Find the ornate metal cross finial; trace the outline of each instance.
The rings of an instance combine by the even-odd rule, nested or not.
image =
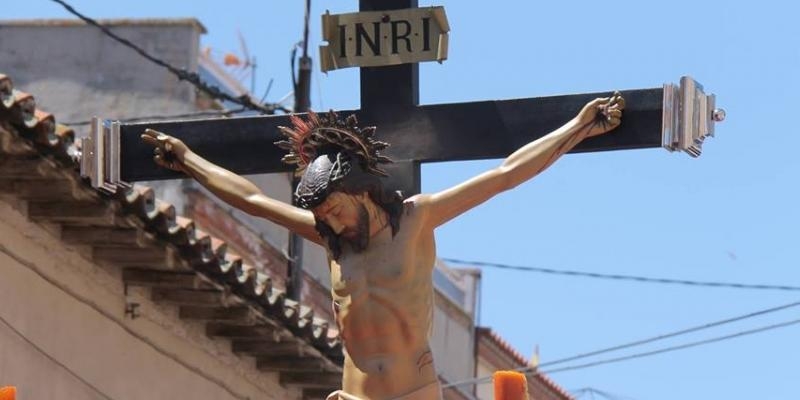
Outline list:
[[[702,151],[702,144],[707,137],[713,137],[715,124],[724,120],[726,115],[724,110],[716,107],[714,94],[706,95],[703,91],[703,86],[687,75],[680,79],[680,85],[670,84],[664,84],[663,103],[663,126],[662,131],[663,147],[671,151],[683,150],[693,157],[698,157]]]

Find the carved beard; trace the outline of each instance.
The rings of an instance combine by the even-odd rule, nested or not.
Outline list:
[[[341,253],[343,243],[347,243],[354,252],[363,252],[368,246],[370,239],[370,214],[367,208],[363,203],[356,204],[357,210],[357,218],[354,238],[348,238],[340,234],[334,233],[333,229],[321,220],[316,220],[316,228],[321,237],[327,241],[327,246],[331,253],[333,259],[338,260]]]
[[[358,205],[358,216],[356,237],[354,241],[352,240],[346,239],[351,245],[356,252],[363,252],[368,246],[370,237],[369,220],[369,213],[365,205],[363,203]]]

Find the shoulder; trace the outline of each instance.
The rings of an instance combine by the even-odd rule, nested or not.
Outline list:
[[[403,219],[416,221],[418,223],[422,223],[426,218],[429,212],[431,203],[431,196],[426,194],[418,194],[408,198],[403,201]]]
[[[403,200],[403,207],[404,213],[413,213],[418,212],[425,209],[425,207],[429,204],[431,196],[426,194],[417,194]]]

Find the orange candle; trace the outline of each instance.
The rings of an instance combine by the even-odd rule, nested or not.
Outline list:
[[[16,388],[13,386],[8,386],[0,388],[0,400],[15,400],[16,398]]]
[[[524,374],[513,371],[498,371],[493,374],[494,388],[494,400],[528,400],[527,382]]]

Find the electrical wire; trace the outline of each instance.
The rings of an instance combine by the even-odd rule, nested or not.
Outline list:
[[[306,58],[308,57],[308,46],[309,30],[310,22],[311,4],[311,0],[306,0],[305,5],[304,21],[303,40],[303,57]]]
[[[728,335],[708,339],[664,348],[630,355],[607,359],[581,364],[546,370],[539,371],[531,367],[527,367],[514,370],[525,374],[530,377],[541,375],[582,369],[641,358],[713,343],[786,327],[793,325],[800,324],[800,319],[761,327]],[[485,376],[461,381],[441,386],[443,389],[456,386],[484,384],[492,381],[493,376]]]
[[[787,309],[793,307],[800,306],[800,301],[790,303],[757,311],[680,330],[594,351],[579,354],[539,364],[535,367],[522,367],[513,370],[522,373],[536,372],[539,368],[552,366],[601,354],[637,346],[730,323]],[[537,372],[533,376],[540,373],[552,373],[584,368],[652,355],[692,347],[756,333],[800,323],[800,319],[787,322],[740,332],[733,334],[686,344],[674,346],[652,351],[614,358]],[[485,383],[491,380],[491,376],[469,379],[442,386],[443,388],[454,386]]]
[[[613,358],[605,359],[587,363],[546,370],[538,373],[551,374],[555,373],[581,369],[602,365],[646,357],[660,354],[699,346],[723,341],[790,326],[800,324],[800,319],[796,319],[780,323],[765,326],[753,329],[722,336],[659,349],[651,351]]]
[[[292,89],[294,93],[296,93],[298,84],[297,80],[298,80],[297,76],[296,67],[297,51],[301,46],[301,42],[296,42],[292,47],[290,53],[290,68],[292,84]]]
[[[128,118],[118,121],[120,122],[127,123],[157,120],[165,120],[196,117],[207,116],[228,116],[248,111],[249,109],[243,107],[230,110],[208,111],[201,111],[188,113],[169,115],[156,115],[137,117]],[[83,120],[85,121],[65,122],[60,124],[71,126],[85,126],[91,124],[91,120]]]
[[[34,263],[20,256],[4,245],[0,243],[0,252],[11,258],[18,264],[26,268],[43,280],[70,297],[90,308],[116,325],[129,335],[134,338],[147,345],[157,352],[182,366],[187,370],[195,374],[211,383],[216,385],[238,400],[250,400],[250,397],[239,393],[232,387],[226,383],[221,379],[186,361],[175,353],[152,340],[148,337],[138,332],[126,324],[117,317],[106,310],[94,301],[64,284],[49,276],[38,266]]]
[[[626,396],[622,396],[611,393],[591,387],[587,387],[576,390],[570,392],[578,399],[582,398],[584,395],[589,394],[594,399],[594,393],[604,398],[611,400],[636,400]]]
[[[652,337],[623,344],[560,359],[545,363],[540,364],[538,367],[551,366],[610,352],[638,346],[670,338],[711,328],[743,320],[784,310],[790,308],[800,306],[800,301],[798,301],[754,312],[704,324]]]
[[[573,276],[611,280],[628,281],[633,281],[643,283],[651,283],[705,287],[726,288],[756,290],[791,291],[800,291],[800,287],[796,286],[764,284],[753,284],[726,282],[683,280],[685,279],[658,278],[628,275],[599,273],[570,270],[561,270],[549,268],[525,266],[519,266],[506,264],[476,261],[472,261],[450,258],[440,258],[444,261],[457,264],[477,266],[509,270],[532,272],[556,275]]]
[[[51,0],[63,7],[71,14],[77,17],[87,23],[99,29],[102,33],[123,45],[132,49],[149,61],[166,69],[180,80],[186,81],[215,99],[229,101],[252,110],[261,112],[267,114],[274,114],[276,110],[287,112],[291,111],[282,106],[271,104],[258,104],[252,101],[251,97],[246,94],[236,97],[230,95],[224,92],[216,86],[207,83],[201,80],[196,72],[192,72],[182,68],[178,68],[170,64],[163,60],[153,56],[128,40],[117,35],[109,29],[93,19],[84,15],[63,0]]]
[[[31,340],[18,330],[0,314],[0,322],[18,337],[24,341],[35,350],[51,362],[59,366],[70,375],[85,385],[102,398],[108,400],[113,400],[113,398],[103,392],[97,387],[82,377],[77,373],[51,355]]]
[[[302,39],[293,46],[290,55],[290,63],[292,84],[295,101],[295,106],[294,108],[296,112],[306,112],[310,107],[310,100],[311,60],[308,56],[308,47],[311,5],[311,0],[306,0],[304,11],[303,34]],[[300,58],[299,68],[296,68],[297,53],[298,49],[302,49],[302,54]]]

